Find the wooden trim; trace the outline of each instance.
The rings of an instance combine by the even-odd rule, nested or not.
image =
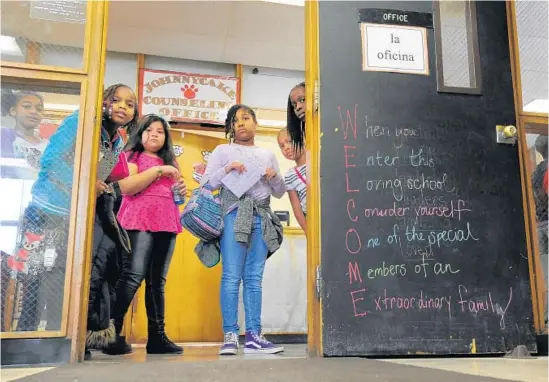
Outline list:
[[[523,205],[528,261],[529,267],[533,314],[534,322],[534,328],[538,334],[543,332],[545,328],[545,321],[544,317],[545,307],[545,301],[544,294],[545,289],[543,273],[541,266],[537,235],[535,212],[535,205],[533,199],[533,193],[531,179],[528,169],[528,150],[526,146],[526,132],[524,128],[523,122],[519,117],[518,142],[521,182],[523,201]]]
[[[99,140],[101,119],[96,117],[97,110],[101,110],[102,104],[102,92],[105,69],[108,19],[108,1],[93,1],[88,3],[88,16],[86,28],[86,43],[88,47],[87,63],[88,75],[83,87],[80,118],[81,122],[76,144],[77,151],[74,182],[77,186],[73,188],[74,195],[71,207],[71,217],[74,222],[72,234],[74,238],[74,269],[71,284],[71,293],[68,336],[71,340],[71,349],[70,362],[83,361],[85,345],[87,324],[87,308],[89,293],[96,197],[93,185],[97,172],[97,161],[99,150]]]
[[[4,318],[4,328],[5,332],[10,332],[12,331],[13,314],[16,297],[17,289],[17,280],[12,278],[11,277],[6,288],[4,306],[4,311],[0,314],[3,314]],[[0,332],[0,337],[4,332]]]
[[[36,82],[46,83],[47,86],[51,86],[51,83],[57,83],[61,84],[72,83],[79,84],[86,79],[86,75],[81,73],[79,74],[71,73],[49,72],[31,69],[8,67],[6,67],[0,62],[1,70],[1,76],[4,78],[11,78],[15,80],[19,79],[22,84],[29,84]]]
[[[136,90],[137,100],[141,99],[141,92],[142,90],[140,85],[141,83],[141,70],[145,68],[145,55],[141,53],[137,53],[137,63],[136,84]]]
[[[305,237],[305,232],[300,227],[296,227],[284,226],[283,228],[283,232],[284,236],[301,236]]]
[[[534,112],[530,112],[522,111],[520,114],[521,117],[541,118],[545,118],[546,119],[549,117],[549,113]]]
[[[539,334],[545,329],[544,308],[545,300],[543,290],[545,289],[543,276],[539,259],[539,251],[537,247],[537,235],[531,178],[528,169],[528,149],[526,145],[526,132],[525,123],[547,123],[547,117],[526,113],[522,116],[523,107],[521,78],[516,11],[515,3],[511,1],[506,3],[507,11],[507,19],[512,76],[518,132],[518,143],[520,174],[523,199],[523,208],[530,279],[534,324],[535,329]],[[528,129],[529,133],[534,129]]]
[[[279,127],[267,127],[258,125],[256,129],[257,134],[261,135],[272,136],[277,136],[282,129],[283,131],[283,128]]]
[[[512,74],[515,105],[515,112],[517,119],[521,112],[523,104],[522,95],[522,91],[519,48],[518,41],[518,33],[516,19],[516,9],[514,1],[506,2],[507,14],[507,23],[509,40],[509,44],[511,67]]]
[[[24,332],[0,332],[0,339],[28,339],[33,338],[31,339],[44,338],[65,338],[65,331],[26,331]]]
[[[243,89],[243,65],[241,64],[236,64],[235,71],[235,77],[239,79],[240,83],[240,92],[237,93],[237,104],[240,104],[242,99]]]
[[[4,71],[4,68],[11,68],[24,69],[43,72],[47,72],[67,74],[76,74],[85,75],[86,71],[83,69],[75,69],[56,66],[46,65],[39,65],[27,63],[23,63],[4,61],[0,61],[0,65]]]
[[[524,124],[533,124],[544,125],[544,127],[539,129],[540,130],[544,130],[541,132],[547,134],[548,128],[547,130],[547,126],[549,123],[549,118],[546,116],[543,117],[527,115],[521,115],[520,118]],[[526,128],[527,132],[531,130],[538,130],[538,128],[533,129],[531,128]]]
[[[39,65],[40,63],[41,53],[39,45],[35,42],[34,41],[31,41],[27,42],[26,63],[35,65]]]
[[[307,219],[308,223],[307,232],[307,294],[308,352],[310,356],[319,356],[323,355],[322,344],[322,328],[321,305],[316,296],[316,273],[317,267],[320,263],[321,240],[320,177],[320,113],[314,110],[314,101],[315,85],[319,79],[318,30],[319,26],[318,14],[319,0],[305,1],[305,44],[306,50],[305,54],[306,72],[306,122],[306,145],[308,170],[307,204],[308,208]]]

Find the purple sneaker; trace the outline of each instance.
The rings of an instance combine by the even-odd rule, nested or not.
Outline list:
[[[262,334],[258,335],[252,332],[246,332],[245,346],[244,353],[251,354],[275,354],[283,352],[285,349],[281,346],[277,346],[273,345],[270,341],[266,340]]]
[[[238,337],[235,333],[229,332],[225,334],[223,344],[219,352],[220,355],[237,355],[238,353]]]

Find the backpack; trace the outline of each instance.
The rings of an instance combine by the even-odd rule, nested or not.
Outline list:
[[[211,241],[220,237],[222,232],[223,224],[221,204],[221,199],[219,190],[214,190],[207,184],[193,190],[189,201],[182,212],[180,218],[182,226],[194,236],[205,242]]]

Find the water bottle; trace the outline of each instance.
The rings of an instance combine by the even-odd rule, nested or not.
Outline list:
[[[173,198],[176,205],[181,205],[185,203],[185,195],[182,195],[179,191],[177,183],[176,185],[175,183],[172,187]]]

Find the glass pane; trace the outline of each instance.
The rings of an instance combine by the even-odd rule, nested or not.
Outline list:
[[[535,205],[535,213],[537,236],[538,240],[536,253],[539,253],[545,284],[544,302],[545,310],[545,317],[547,317],[547,310],[548,252],[548,203],[547,178],[545,178],[548,166],[547,158],[548,150],[548,141],[547,132],[545,135],[533,134],[527,134],[527,142],[529,162],[527,164],[532,183],[533,198]],[[538,126],[546,131],[548,126]]]
[[[0,221],[4,222],[9,221],[18,221],[21,211],[23,187],[23,181],[18,179],[2,178],[0,180],[0,200],[9,200],[11,203],[6,203],[0,211]]]
[[[47,65],[72,68],[83,68],[83,49],[85,31],[86,9],[86,1],[71,1],[8,1],[2,2],[1,15],[0,57],[2,61],[7,61]]]
[[[549,92],[548,83],[549,79],[547,63],[548,59],[548,18],[549,6],[547,1],[516,1],[517,28],[519,49],[520,69],[522,91],[523,111],[549,113]]]
[[[61,324],[65,282],[73,168],[78,118],[70,118],[71,122],[63,123],[63,131],[56,134],[61,123],[79,107],[79,84],[61,85],[57,82],[38,85],[11,84],[9,79],[2,78],[2,120],[0,154],[0,235],[2,255],[1,263],[2,315],[2,331],[12,331],[61,330]]]
[[[451,92],[479,93],[480,87],[478,62],[479,58],[476,30],[476,15],[474,11],[474,4],[468,1],[436,1],[435,31],[437,40],[437,72],[439,91]]]

